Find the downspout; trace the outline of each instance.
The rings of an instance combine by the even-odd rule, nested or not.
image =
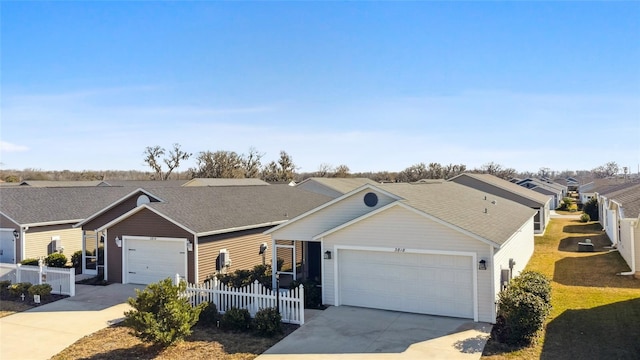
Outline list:
[[[194,279],[196,284],[200,284],[199,277],[199,271],[198,250],[198,236],[195,234],[193,234],[193,245],[194,269]]]
[[[622,272],[617,275],[635,275],[636,271],[636,264],[635,243],[635,239],[634,222],[631,222],[629,226],[630,228],[630,241],[631,259],[631,263],[630,265],[631,271],[627,272]]]
[[[23,260],[25,259],[26,249],[26,232],[28,231],[29,227],[30,226],[26,226],[19,228],[21,229],[20,233],[21,249],[21,260]]]
[[[108,260],[107,262],[108,256],[108,231],[106,228],[104,231],[103,229],[103,234],[105,241],[104,240],[104,245],[103,262],[104,260],[103,269],[103,279],[105,282],[108,281]],[[96,232],[96,236],[98,236],[97,231],[93,231]]]

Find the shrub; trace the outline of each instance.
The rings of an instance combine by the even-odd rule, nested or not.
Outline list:
[[[541,298],[545,304],[547,304],[550,311],[551,305],[550,306],[551,298],[551,284],[549,279],[541,273],[533,271],[522,271],[519,276],[515,277],[510,284],[511,287],[516,287],[526,292],[531,293]]]
[[[25,296],[28,292],[28,290],[32,285],[32,284],[28,282],[21,282],[23,283],[19,283],[13,284],[8,286],[9,293],[13,296],[18,297],[25,293]]]
[[[303,307],[313,309],[318,309],[322,307],[322,294],[321,289],[317,286],[318,284],[316,281],[310,280],[303,281],[305,282],[293,281],[290,286],[290,290],[298,287],[301,283],[304,287],[304,297],[305,303]]]
[[[157,283],[150,284],[142,291],[136,289],[136,298],[129,298],[128,303],[135,309],[125,312],[125,324],[133,329],[136,336],[163,346],[167,346],[191,334],[191,328],[198,320],[203,304],[193,308],[186,298],[180,296],[186,289],[186,283],[182,282],[177,286],[173,285],[172,280],[168,278]]]
[[[572,212],[576,212],[578,209],[578,208],[577,204],[573,203],[568,206],[568,211]]]
[[[597,221],[599,220],[598,207],[598,202],[596,198],[592,198],[584,205],[583,210],[584,213],[589,215],[590,216],[590,220]]]
[[[580,217],[580,221],[584,223],[589,222],[591,219],[589,214],[585,213],[583,213]]]
[[[214,303],[205,302],[199,315],[198,324],[206,326],[212,326],[216,325],[220,317],[217,308]]]
[[[255,316],[254,323],[255,329],[258,334],[264,336],[272,336],[283,332],[281,318],[281,314],[274,308],[266,308],[258,311]]]
[[[251,270],[246,270],[240,269],[228,274],[220,274],[216,275],[217,279],[225,285],[233,287],[243,287],[251,284],[257,280],[266,287],[270,289],[272,288],[271,283],[271,266],[267,265],[257,265]]]
[[[78,269],[82,267],[82,252],[80,249],[72,254],[71,259],[72,267],[76,269]]]
[[[9,280],[2,280],[4,281],[0,281],[0,294],[8,294],[9,292],[8,288],[11,284],[11,281]]]
[[[45,261],[45,265],[49,267],[64,268],[67,262],[67,260],[66,256],[60,253],[53,253],[46,257],[44,263]]]
[[[500,293],[498,303],[498,314],[494,330],[494,334],[497,340],[510,345],[523,346],[531,343],[542,326],[551,309],[550,301],[551,297],[551,289],[549,281],[544,275],[535,272],[527,271],[512,280],[508,288]]]
[[[251,324],[251,317],[249,311],[246,309],[231,308],[222,315],[221,322],[221,326],[225,329],[235,331],[246,331],[250,328]]]
[[[29,258],[22,260],[20,263],[23,265],[38,266],[39,264],[39,260],[34,258]]]
[[[42,297],[46,297],[50,295],[52,290],[52,288],[50,284],[42,284],[40,285],[32,285],[28,290],[28,292],[31,296],[35,295],[39,295]]]

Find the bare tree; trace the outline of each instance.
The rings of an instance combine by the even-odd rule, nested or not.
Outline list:
[[[232,151],[218,151],[214,152],[208,151],[200,152],[196,159],[197,163],[197,169],[191,169],[192,177],[209,178],[243,178],[245,173],[243,166],[243,160],[241,156]]]
[[[145,155],[144,162],[150,166],[154,172],[152,178],[156,180],[167,180],[174,169],[178,168],[181,161],[189,159],[188,158],[193,154],[182,151],[179,144],[175,143],[169,153],[169,156],[161,160],[160,158],[165,155],[166,150],[159,145],[146,147],[144,154]],[[163,171],[161,161],[165,163],[168,168],[166,172]]]
[[[511,168],[504,168],[499,164],[492,162],[490,162],[485,164],[480,168],[473,171],[479,173],[489,174],[493,175],[502,179],[508,180],[512,178],[516,173],[515,169]]]
[[[338,178],[346,178],[351,176],[350,174],[350,170],[348,166],[343,164],[336,167],[334,172],[333,177]]]
[[[415,164],[407,168],[399,173],[396,179],[401,182],[413,182],[417,181],[421,179],[427,178],[427,168],[425,164],[421,162],[422,163]]]
[[[244,170],[244,178],[255,178],[259,177],[260,173],[261,164],[261,160],[265,153],[259,153],[254,147],[250,147],[248,155],[242,155],[242,162]]]
[[[328,177],[333,170],[333,168],[331,164],[325,163],[323,163],[319,165],[318,169],[315,174],[316,177]]]
[[[296,167],[290,155],[284,151],[280,151],[280,156],[278,160],[270,162],[262,171],[262,179],[266,181],[275,182],[293,181],[295,174]]]
[[[617,163],[615,162],[609,162],[596,168],[592,170],[593,175],[597,178],[604,178],[613,177],[619,173],[620,169]]]

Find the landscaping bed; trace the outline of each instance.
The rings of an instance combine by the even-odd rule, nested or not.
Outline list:
[[[124,325],[120,324],[106,328],[79,340],[52,358],[52,360],[79,359],[105,360],[110,359],[190,359],[250,360],[255,358],[299,327],[297,325],[283,324],[284,332],[280,335],[272,337],[262,337],[247,333],[228,332],[220,329],[201,326],[193,327],[193,333],[184,340],[166,348],[143,341],[133,335],[130,329]]]
[[[0,292],[0,317],[8,316],[14,313],[24,311],[30,309],[34,307],[39,306],[60,300],[69,297],[65,295],[52,294],[41,298],[41,303],[35,303],[33,297],[26,293],[24,301],[19,297],[15,297],[7,293]]]

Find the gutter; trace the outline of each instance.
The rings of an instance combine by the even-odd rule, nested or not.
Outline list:
[[[635,275],[636,271],[636,264],[635,243],[635,239],[634,222],[631,222],[629,226],[630,228],[630,241],[631,259],[631,263],[630,265],[631,271],[627,272],[622,272],[616,275]]]

